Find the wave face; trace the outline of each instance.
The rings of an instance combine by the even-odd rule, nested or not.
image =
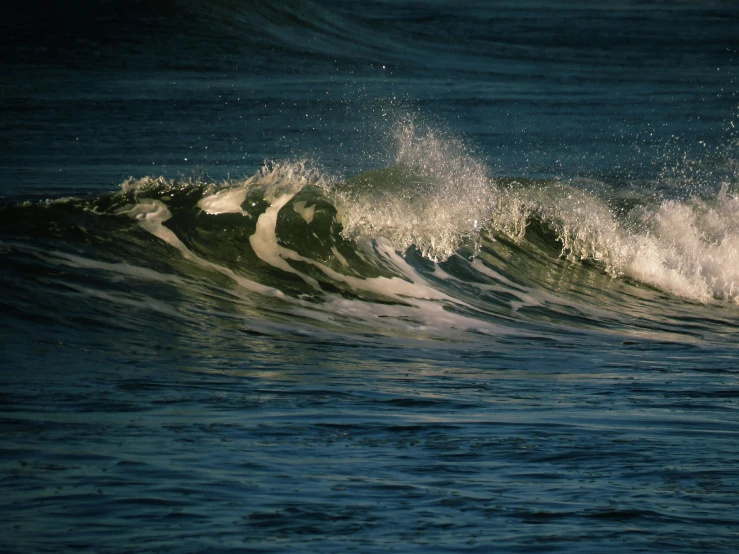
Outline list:
[[[226,303],[234,296],[260,312],[254,329],[261,332],[286,311],[327,332],[479,343],[480,336],[549,335],[585,328],[599,332],[616,328],[620,334],[640,333],[647,304],[657,302],[661,310],[646,317],[656,329],[682,310],[706,311],[739,304],[739,200],[726,183],[715,197],[660,200],[619,193],[601,184],[491,177],[489,168],[466,152],[462,141],[405,119],[395,131],[396,158],[391,166],[342,179],[302,162],[271,162],[249,178],[214,182],[202,177],[181,180],[153,177],[125,180],[119,192],[85,199],[67,198],[4,207],[4,259],[28,255],[39,263],[97,273],[109,284],[91,293],[126,303],[133,299],[119,298],[111,291],[120,278],[176,284],[200,298],[204,282]],[[616,323],[608,311],[620,312]],[[176,314],[178,306],[165,307]]]

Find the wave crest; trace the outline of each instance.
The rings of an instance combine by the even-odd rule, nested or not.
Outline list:
[[[725,187],[715,199],[664,200],[657,202],[644,200],[629,210],[614,210],[598,196],[558,183],[549,185],[540,184],[533,188],[518,190],[515,195],[527,222],[536,220],[553,230],[562,248],[562,255],[574,261],[592,260],[599,263],[605,272],[615,277],[627,277],[679,296],[705,302],[715,298],[739,303],[739,199],[727,193]]]
[[[488,226],[498,201],[498,189],[488,175],[486,166],[469,155],[459,139],[428,129],[423,129],[411,120],[405,120],[398,127],[395,134],[397,151],[394,167],[366,172],[343,182],[335,183],[327,192],[334,199],[346,238],[382,236],[391,240],[399,251],[414,246],[432,261],[442,261],[453,255],[464,241],[478,242],[480,230]]]

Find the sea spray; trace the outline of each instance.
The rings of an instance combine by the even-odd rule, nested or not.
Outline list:
[[[519,212],[527,224],[535,220],[552,230],[561,246],[563,256],[574,261],[592,260],[613,277],[628,277],[676,295],[702,302],[721,299],[739,303],[739,230],[736,222],[739,215],[739,199],[727,193],[725,188],[713,199],[663,200],[659,202],[644,198],[634,207],[622,214],[591,193],[560,183],[543,183],[511,190],[511,207],[518,206],[507,213]],[[505,232],[505,227],[498,227],[499,231]]]
[[[353,238],[382,236],[391,240],[399,252],[413,246],[432,261],[442,261],[454,254],[464,241],[477,242],[480,230],[489,224],[497,199],[498,191],[484,164],[472,157],[459,139],[424,126],[410,118],[403,118],[397,125],[394,135],[396,148],[395,165],[389,167],[366,172],[342,182],[335,183],[326,191],[336,204],[345,237]]]

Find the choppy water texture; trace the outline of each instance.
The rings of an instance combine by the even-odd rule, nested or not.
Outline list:
[[[0,550],[7,552],[285,552],[489,551],[511,552],[736,552],[739,547],[739,377],[736,335],[739,320],[738,9],[734,2],[465,2],[201,2],[109,2],[93,7],[65,1],[53,8],[30,2],[3,8],[0,51],[5,76],[0,85],[0,345]]]

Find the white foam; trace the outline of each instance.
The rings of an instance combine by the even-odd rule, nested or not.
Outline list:
[[[331,246],[331,250],[334,256],[338,259],[340,263],[346,267],[350,267],[348,262],[345,258],[338,250],[335,246]]]
[[[69,282],[63,282],[64,287],[71,289],[83,296],[95,298],[127,308],[131,308],[155,311],[168,316],[187,321],[193,322],[195,319],[182,313],[170,304],[156,299],[144,294],[135,294],[130,292],[125,294],[99,290],[92,287],[88,287]]]
[[[469,340],[469,332],[493,336],[522,334],[502,326],[455,313],[446,309],[445,305],[455,305],[473,310],[476,309],[443,293],[427,282],[396,252],[395,247],[389,240],[381,238],[372,241],[372,250],[406,278],[391,277],[361,278],[343,274],[313,259],[305,257],[279,244],[276,237],[277,214],[294,196],[301,187],[295,187],[289,192],[273,197],[270,207],[259,217],[255,233],[249,238],[252,247],[261,260],[279,269],[298,275],[320,291],[320,283],[289,265],[289,260],[304,262],[317,268],[331,280],[345,284],[355,291],[364,291],[395,300],[398,304],[392,305],[345,299],[340,297],[328,297],[320,307],[314,304],[293,308],[293,312],[299,315],[325,321],[343,317],[358,319],[379,329],[447,336],[454,329]]]
[[[251,186],[259,186],[270,206],[258,218],[254,234],[248,238],[254,252],[265,264],[300,277],[316,291],[323,291],[316,272],[305,273],[304,266],[290,263],[310,264],[330,281],[342,284],[359,293],[366,292],[392,300],[390,304],[351,299],[328,293],[289,298],[281,291],[238,276],[233,271],[196,256],[163,223],[172,216],[165,204],[158,200],[143,199],[125,211],[145,229],[179,251],[188,260],[228,276],[249,291],[284,299],[290,314],[326,325],[343,326],[355,321],[360,329],[372,328],[384,333],[409,333],[467,341],[481,341],[479,336],[530,335],[492,322],[501,315],[448,295],[413,269],[398,252],[414,244],[431,259],[442,260],[455,253],[465,238],[476,240],[480,228],[488,227],[521,239],[532,215],[551,225],[563,243],[563,255],[577,260],[596,259],[611,276],[628,276],[677,295],[702,301],[725,297],[739,304],[739,200],[725,195],[716,202],[664,202],[652,209],[641,208],[624,220],[595,196],[561,184],[505,192],[487,178],[485,168],[461,152],[461,145],[445,143],[446,137],[406,129],[399,138],[398,162],[412,167],[417,181],[404,181],[400,189],[346,191],[299,164],[275,165],[234,186],[207,194],[197,205],[208,214],[243,213],[241,207]],[[279,211],[287,207],[311,224],[317,208],[301,201],[288,206],[298,192],[308,185],[318,184],[334,198],[347,236],[356,239],[360,257],[394,268],[401,277],[362,278],[345,274],[279,243],[276,228]],[[511,311],[547,303],[568,304],[567,300],[515,283],[476,260],[471,265],[489,280],[475,287],[512,295]],[[345,268],[350,265],[334,245],[330,251]],[[597,317],[604,313],[572,302],[575,307]],[[434,274],[437,279],[455,279],[437,266]]]
[[[520,192],[518,201],[527,207],[528,215],[535,215],[551,225],[562,242],[564,255],[574,260],[591,259],[602,263],[605,271],[615,277],[627,276],[673,294],[702,302],[721,299],[739,303],[739,198],[727,195],[725,190],[714,200],[691,199],[687,201],[667,200],[653,206],[641,205],[622,218],[618,218],[598,197],[558,184]]]
[[[244,288],[253,292],[269,296],[284,297],[284,293],[278,289],[264,285],[237,275],[231,270],[203,259],[191,252],[172,231],[162,224],[171,218],[171,214],[166,206],[160,200],[145,199],[126,212],[131,218],[135,219],[142,228],[178,250],[184,258],[206,268],[222,273]]]
[[[306,201],[300,201],[293,204],[293,208],[296,213],[300,214],[306,223],[310,224],[313,220],[316,206],[314,205],[306,208]]]
[[[495,206],[497,190],[494,184],[488,177],[486,167],[466,153],[464,145],[457,139],[429,129],[424,129],[411,119],[399,122],[395,135],[397,150],[395,167],[365,174],[345,183],[336,183],[327,191],[337,208],[344,235],[351,239],[383,237],[390,239],[397,250],[403,251],[413,245],[434,262],[446,259],[454,253],[466,239],[476,240],[480,229],[490,220]]]
[[[83,269],[96,269],[122,275],[127,278],[130,277],[141,280],[170,283],[183,283],[182,279],[175,275],[161,273],[149,268],[134,265],[123,262],[113,263],[104,262],[62,252],[56,251],[46,255],[50,257],[53,256],[56,263],[61,263],[73,267]]]
[[[695,200],[688,203],[673,201],[663,202],[655,212],[645,214],[643,218],[651,227],[651,233],[636,235],[634,242],[634,251],[625,270],[627,274],[676,294],[706,302],[712,298],[726,299],[739,304],[739,198],[723,195],[714,202]]]
[[[284,271],[298,275],[308,284],[314,288],[320,290],[320,286],[316,280],[292,267],[287,260],[291,259],[303,261],[309,261],[293,251],[283,247],[278,243],[275,230],[278,214],[281,208],[289,202],[295,194],[294,192],[279,196],[273,200],[269,208],[259,216],[255,233],[250,236],[250,244],[256,255],[264,262]]]
[[[248,186],[240,186],[233,188],[219,191],[204,197],[197,204],[202,210],[211,215],[216,215],[228,213],[238,213],[247,217],[251,217],[249,213],[245,212],[241,207],[245,200],[248,190]]]

